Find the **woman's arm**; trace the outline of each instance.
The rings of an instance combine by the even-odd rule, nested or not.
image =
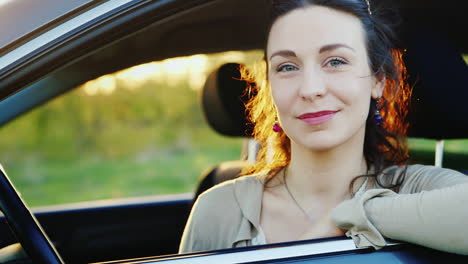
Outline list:
[[[467,226],[468,216],[468,177],[456,171],[425,166],[409,166],[400,194],[395,193],[389,190],[381,189],[368,190],[363,194],[341,204],[333,211],[333,221],[341,228],[348,230],[346,234],[354,239],[358,247],[371,246],[378,249],[386,244],[382,236],[417,244],[436,249],[459,254],[468,254],[468,230]]]
[[[460,254],[468,254],[468,183],[453,186],[440,189],[411,194],[401,194],[384,197],[378,197],[367,201],[364,207],[367,215],[371,223],[380,231],[383,236],[393,239],[400,240],[448,252]]]

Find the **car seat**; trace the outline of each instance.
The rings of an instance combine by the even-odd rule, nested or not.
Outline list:
[[[240,159],[233,161],[227,161],[206,170],[200,178],[195,194],[195,198],[203,192],[213,186],[223,181],[237,177],[243,168],[255,160],[255,157],[258,147],[254,140],[250,138],[250,128],[247,121],[245,113],[245,104],[248,99],[245,90],[247,83],[241,80],[240,69],[241,65],[236,63],[227,63],[213,71],[208,77],[203,88],[201,102],[204,115],[211,128],[221,135],[233,137],[244,137],[245,139]]]

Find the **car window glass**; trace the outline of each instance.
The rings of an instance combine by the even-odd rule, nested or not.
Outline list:
[[[63,95],[11,122],[0,130],[0,159],[13,182],[29,206],[42,206],[105,199],[193,192],[199,177],[204,170],[223,161],[236,160],[240,158],[242,139],[225,137],[217,134],[207,124],[202,114],[200,103],[200,91],[208,74],[217,67],[227,62],[247,63],[258,60],[262,55],[261,51],[233,52],[177,58],[136,66],[120,72],[103,76],[87,83]]]

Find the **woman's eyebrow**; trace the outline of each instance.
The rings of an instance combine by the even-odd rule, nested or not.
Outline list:
[[[274,53],[270,56],[270,60],[275,56],[292,57],[297,57],[296,53],[290,50],[282,50],[278,51]]]
[[[320,48],[319,53],[322,53],[333,50],[340,48],[347,48],[355,52],[355,50],[351,47],[345,44],[338,43],[336,44],[331,44],[323,46]]]
[[[345,44],[337,43],[335,44],[329,44],[321,47],[319,51],[319,53],[322,53],[340,48],[346,48],[351,50],[354,52],[356,51],[351,47]],[[274,56],[293,57],[297,57],[296,53],[290,50],[281,50],[274,53],[270,56],[270,61]]]

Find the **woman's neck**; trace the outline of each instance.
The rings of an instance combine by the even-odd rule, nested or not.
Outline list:
[[[349,185],[355,177],[366,173],[368,169],[363,152],[363,148],[352,147],[352,145],[363,146],[363,143],[359,144],[344,145],[328,151],[315,152],[292,143],[291,150],[291,162],[286,171],[288,185],[295,190],[296,194],[301,197],[315,199],[318,197],[331,202],[336,201],[340,201],[349,197]],[[360,179],[355,186],[359,186],[364,179]]]

